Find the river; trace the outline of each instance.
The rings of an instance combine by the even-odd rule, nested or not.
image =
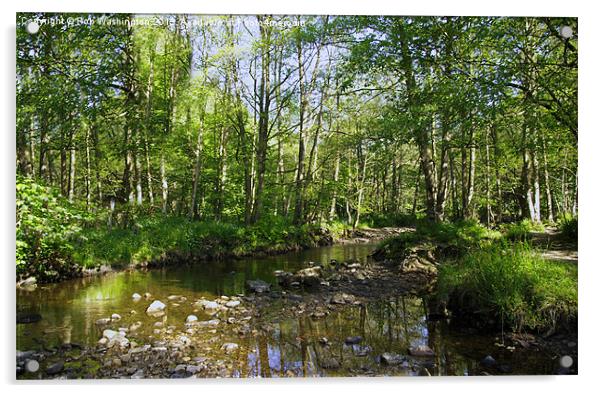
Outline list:
[[[206,356],[211,346],[218,348],[224,341],[237,343],[241,348],[233,355],[220,353],[223,358],[234,356],[224,375],[238,377],[394,375],[480,375],[484,373],[505,374],[555,374],[558,370],[558,360],[544,351],[515,349],[499,343],[499,336],[464,329],[455,331],[446,321],[427,321],[423,299],[415,296],[397,296],[365,304],[346,306],[320,319],[303,316],[260,321],[265,328],[248,335],[222,335],[219,327],[206,335],[197,336],[198,354]],[[187,300],[169,302],[168,311],[163,320],[165,326],[180,327],[191,312],[187,302],[203,297],[209,299],[224,296],[238,296],[242,298],[246,295],[245,282],[251,279],[260,279],[277,286],[274,270],[295,271],[306,266],[308,261],[327,263],[333,258],[340,261],[353,259],[365,262],[375,243],[361,244],[341,244],[274,256],[210,262],[189,266],[127,271],[40,286],[33,292],[17,290],[17,315],[40,315],[42,319],[34,323],[17,324],[17,350],[49,350],[68,342],[93,347],[102,335],[103,328],[96,324],[97,320],[118,313],[122,318],[114,328],[141,321],[141,329],[135,334],[140,344],[156,340],[156,320],[144,313],[151,299],[132,300],[132,293],[152,294],[152,298],[166,301],[169,296],[181,296]],[[382,354],[406,354],[408,346],[427,345],[434,350],[435,356],[417,361],[413,366],[391,367],[382,362]],[[489,354],[497,360],[496,370],[486,370],[480,361]],[[275,311],[289,304],[274,297],[272,306]],[[345,343],[349,337],[362,337],[359,343]],[[211,320],[211,316],[198,315],[200,320]],[[334,365],[324,359],[336,359]]]

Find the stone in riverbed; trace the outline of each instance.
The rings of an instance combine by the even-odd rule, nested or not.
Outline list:
[[[344,293],[337,293],[332,296],[332,297],[330,301],[331,304],[342,304],[351,303],[355,301],[355,297],[352,295]]]
[[[97,322],[94,322],[98,325],[105,325],[110,323],[111,322],[111,318],[102,318],[95,321]]]
[[[115,313],[111,315],[111,320],[113,321],[117,321],[121,319],[121,316],[119,314]]]
[[[198,321],[198,317],[195,315],[188,315],[186,319],[186,323],[190,323]]]
[[[119,335],[120,334],[116,331],[109,329],[105,329],[103,332],[103,337],[107,338],[109,341],[113,339]]]
[[[480,362],[482,366],[487,367],[494,367],[497,363],[497,362],[491,355],[487,355]]]
[[[380,356],[380,360],[382,364],[383,363],[387,365],[397,365],[402,363],[405,361],[405,357],[401,355],[392,353],[384,353]]]
[[[221,349],[227,353],[230,353],[234,351],[239,348],[238,344],[234,343],[226,343],[221,346]]]
[[[49,375],[53,375],[59,373],[63,370],[64,366],[63,360],[53,364],[48,367],[47,366],[46,373]]]
[[[99,345],[103,345],[103,346],[107,344],[108,343],[108,339],[105,337],[101,337],[103,338],[99,339],[98,343]]]
[[[260,280],[248,280],[246,283],[247,288],[253,292],[258,293],[265,293],[270,291],[270,284],[269,284],[264,281]]]
[[[135,292],[132,296],[132,300],[137,301],[138,301],[143,297],[140,294],[136,293]]]
[[[146,311],[148,315],[155,316],[162,316],[161,314],[165,315],[164,314],[163,312],[166,307],[166,305],[160,301],[158,300],[154,300],[149,306]]]
[[[240,301],[234,300],[226,303],[225,306],[229,308],[234,308],[240,305]]]
[[[434,356],[435,354],[433,350],[429,347],[426,345],[417,345],[419,346],[409,348],[409,351],[412,356],[427,357]]]
[[[358,344],[362,341],[362,337],[360,336],[350,336],[345,339],[345,344],[350,345]]]

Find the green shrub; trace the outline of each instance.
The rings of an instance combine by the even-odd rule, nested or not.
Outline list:
[[[517,241],[524,241],[529,240],[532,236],[532,232],[544,232],[545,228],[543,224],[539,222],[534,222],[528,219],[524,219],[521,221],[516,223],[506,224],[502,226],[502,231],[504,235],[508,240]]]
[[[41,281],[52,281],[57,279],[61,276],[69,275],[76,267],[72,261],[73,243],[80,240],[79,235],[83,226],[90,218],[85,212],[58,195],[55,189],[38,184],[28,178],[18,176],[16,180],[16,265],[17,277],[32,275],[36,277]]]
[[[575,242],[579,241],[578,240],[578,220],[577,216],[573,217],[569,215],[565,216],[562,216],[560,220],[559,227],[563,237],[567,240]]]
[[[495,316],[516,331],[526,328],[539,330],[548,329],[558,324],[576,321],[577,311],[577,273],[575,265],[545,260],[537,253],[531,250],[526,243],[513,243],[498,242],[472,251],[456,262],[443,264],[440,269],[438,278],[439,296],[448,300],[452,307]]]

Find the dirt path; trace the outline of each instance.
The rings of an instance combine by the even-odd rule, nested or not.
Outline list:
[[[542,250],[542,256],[547,259],[574,263],[578,263],[578,253],[577,244],[569,242],[562,238],[561,234],[556,228],[546,228],[545,232],[541,233],[532,232],[532,241],[533,245]]]

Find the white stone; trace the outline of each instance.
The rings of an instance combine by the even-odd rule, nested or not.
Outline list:
[[[166,306],[165,304],[158,300],[154,300],[149,306],[146,311],[148,313],[158,313],[164,310]]]
[[[135,301],[137,301],[141,299],[143,297],[140,294],[136,293],[135,293],[132,295],[132,299]]]
[[[186,322],[189,323],[198,321],[198,320],[197,316],[193,315],[189,315],[186,319]]]
[[[116,331],[109,329],[105,329],[103,332],[103,337],[107,338],[109,341],[116,337],[119,333]]]
[[[227,307],[232,308],[236,307],[240,305],[240,301],[230,301],[225,304],[226,306]]]

